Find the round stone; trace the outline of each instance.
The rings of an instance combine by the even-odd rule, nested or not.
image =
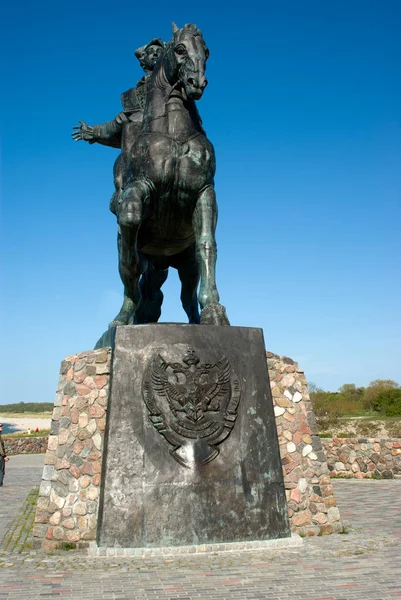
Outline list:
[[[288,374],[284,376],[282,380],[282,385],[285,387],[289,387],[293,385],[295,381],[295,379],[292,374]]]
[[[72,517],[68,517],[70,518],[66,518],[62,523],[62,526],[66,529],[70,529],[68,530],[74,529],[75,525],[75,522],[73,518]]]
[[[307,479],[303,478],[300,478],[298,484],[298,488],[302,494],[307,490],[308,484]]]
[[[90,477],[87,475],[83,475],[80,479],[79,483],[81,487],[81,488],[85,489],[86,488],[90,485],[91,481],[91,477]]]
[[[301,401],[302,399],[302,395],[298,390],[293,396],[292,401],[295,403],[297,403]]]
[[[306,444],[302,451],[302,456],[304,457],[308,455],[312,452],[313,449],[311,445],[310,444]]]
[[[81,516],[86,515],[87,511],[85,504],[82,502],[78,502],[74,505],[73,509],[73,513]]]
[[[58,511],[57,511],[50,517],[49,522],[51,525],[55,526],[59,525],[59,524],[61,520],[61,513]]]
[[[339,511],[337,507],[330,507],[328,510],[328,516],[329,522],[339,521],[340,519],[340,515]]]
[[[292,442],[288,442],[287,445],[287,449],[288,453],[292,453],[296,451],[296,445]]]

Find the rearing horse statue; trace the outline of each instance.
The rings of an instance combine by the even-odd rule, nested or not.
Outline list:
[[[152,273],[164,272],[171,266],[177,268],[183,286],[181,298],[190,322],[199,323],[196,293],[200,281],[198,300],[201,309],[200,324],[230,325],[224,307],[220,304],[215,278],[216,254],[215,230],[217,219],[217,207],[214,187],[215,159],[214,149],[203,129],[195,101],[200,99],[207,84],[205,73],[206,62],[209,53],[200,30],[194,25],[185,25],[181,30],[173,23],[173,37],[164,50],[154,68],[149,86],[141,130],[132,147],[126,170],[127,177],[121,202],[118,208],[118,220],[120,229],[119,270],[127,295],[132,302],[134,323],[148,322],[141,319],[142,310],[141,305],[152,292]]]

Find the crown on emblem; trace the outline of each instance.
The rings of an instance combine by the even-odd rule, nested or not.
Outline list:
[[[189,366],[193,365],[197,365],[200,361],[200,359],[193,348],[189,347],[183,359],[183,362]]]

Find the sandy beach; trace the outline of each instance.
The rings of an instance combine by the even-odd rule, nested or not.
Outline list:
[[[14,433],[31,429],[31,431],[35,431],[36,428],[40,429],[49,429],[51,422],[51,417],[47,418],[17,417],[10,417],[2,416],[0,412],[0,422],[3,423],[3,434],[6,435],[10,433]]]

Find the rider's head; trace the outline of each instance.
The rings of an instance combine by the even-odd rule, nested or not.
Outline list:
[[[161,53],[165,46],[164,42],[160,38],[156,38],[151,40],[148,44],[139,48],[135,51],[135,55],[139,60],[142,67],[146,74],[152,71]]]

